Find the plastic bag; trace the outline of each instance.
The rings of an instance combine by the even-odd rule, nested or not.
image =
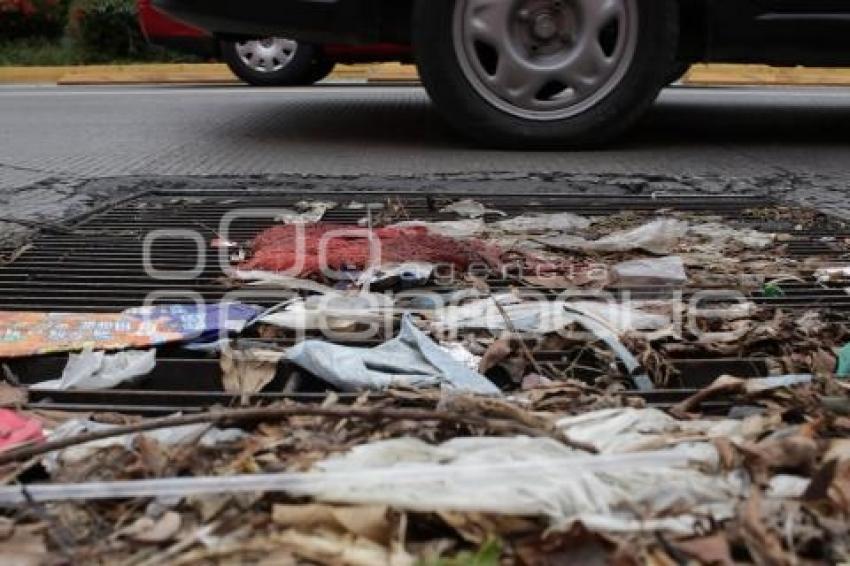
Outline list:
[[[33,386],[37,389],[64,390],[75,389],[95,390],[110,389],[137,377],[147,375],[153,371],[156,365],[156,350],[138,351],[133,350],[111,354],[88,349],[78,354],[71,354],[67,364],[60,379],[42,382]]]
[[[441,386],[456,390],[487,395],[500,395],[500,390],[486,378],[457,360],[414,326],[409,314],[403,318],[401,332],[398,337],[372,349],[347,347],[316,340],[308,340],[293,347],[287,354],[288,360],[344,391],[384,390],[393,387],[407,387],[420,388]]]
[[[684,285],[688,280],[683,260],[677,256],[669,256],[661,258],[655,258],[639,259],[623,262],[616,265],[611,269],[611,275],[612,283],[631,286],[676,285]]]

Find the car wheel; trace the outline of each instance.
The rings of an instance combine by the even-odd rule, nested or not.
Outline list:
[[[664,82],[664,86],[667,86],[677,82],[684,78],[690,69],[692,64],[678,61],[670,68]]]
[[[336,62],[328,59],[323,56],[319,56],[313,63],[308,79],[310,84],[314,84],[328,77],[332,72],[336,66]]]
[[[221,49],[223,58],[235,75],[247,83],[256,86],[300,86],[312,84],[316,81],[316,64],[322,55],[317,47],[282,38],[266,38],[262,39],[234,42],[230,41],[222,42]]]
[[[676,0],[417,0],[414,16],[414,44],[421,78],[438,109],[458,130],[490,145],[514,147],[581,146],[596,145],[610,140],[635,122],[654,100],[675,58],[678,32]]]

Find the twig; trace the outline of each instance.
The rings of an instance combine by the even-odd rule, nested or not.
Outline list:
[[[499,311],[505,322],[506,328],[511,335],[516,338],[523,353],[538,375],[544,376],[548,375],[544,371],[542,367],[534,357],[531,351],[523,338],[518,332],[507,312],[494,296],[490,292],[490,297],[493,301]]]
[[[5,267],[10,265],[17,261],[22,255],[34,247],[32,244],[25,244],[12,251],[12,252],[4,256],[0,256],[0,267]]]
[[[6,464],[93,441],[142,432],[193,424],[217,424],[266,419],[280,419],[298,416],[311,416],[342,419],[346,418],[407,420],[420,421],[440,421],[446,423],[479,426],[495,431],[538,437],[548,437],[564,441],[563,435],[526,426],[514,421],[490,419],[472,415],[417,409],[388,409],[309,406],[299,406],[220,410],[200,414],[175,416],[149,420],[141,423],[81,434],[76,436],[11,450],[0,454],[0,465]]]

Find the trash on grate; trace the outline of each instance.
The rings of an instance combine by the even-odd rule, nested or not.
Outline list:
[[[636,259],[618,263],[611,268],[611,282],[621,285],[640,286],[667,285],[685,285],[688,279],[683,260],[677,256],[668,256],[660,258]]]
[[[743,419],[704,416],[696,404],[690,418],[678,419],[658,409],[632,407],[627,394],[594,392],[575,384],[551,389],[545,398],[529,391],[513,401],[460,395],[422,395],[407,390],[375,403],[365,397],[353,406],[340,405],[331,395],[322,406],[289,404],[261,409],[223,410],[195,417],[193,425],[173,425],[192,416],[173,416],[154,431],[155,421],[131,420],[127,427],[71,419],[55,428],[48,441],[64,440],[64,449],[49,454],[27,453],[50,473],[50,482],[0,488],[0,506],[45,503],[52,517],[76,516],[74,547],[107,561],[141,557],[165,539],[181,543],[174,557],[186,561],[210,551],[210,545],[192,537],[201,528],[242,543],[224,546],[229,558],[249,559],[258,549],[283,548],[300,557],[305,547],[281,542],[279,527],[315,543],[326,537],[358,537],[383,556],[397,551],[421,559],[438,540],[449,542],[440,553],[449,556],[473,550],[491,536],[501,538],[500,553],[512,554],[531,544],[544,548],[579,528],[603,537],[614,545],[602,556],[642,556],[667,552],[671,545],[691,545],[694,537],[718,536],[738,557],[764,553],[766,541],[748,535],[756,523],[765,537],[777,537],[775,552],[809,558],[840,556],[848,529],[842,497],[850,454],[839,437],[849,432],[847,423],[830,417],[800,424],[795,415],[806,407],[819,407],[828,386],[809,378],[775,379],[749,390],[715,386],[717,396],[735,398],[756,409]],[[134,536],[134,528],[112,527],[116,544],[105,545],[85,528],[112,516],[125,516],[124,526],[142,522],[163,537]],[[212,428],[211,422],[242,423],[242,430]],[[572,407],[568,414],[553,408],[556,398]],[[19,518],[17,529],[41,520]],[[604,399],[616,408],[593,409]],[[91,433],[112,434],[92,442]]]
[[[826,240],[806,211],[750,202],[751,209],[711,202],[643,201],[605,210],[587,199],[415,199],[387,198],[385,202],[299,202],[274,195],[264,203],[278,215],[277,227],[251,218],[217,239],[235,269],[206,270],[196,287],[211,305],[233,291],[257,294],[257,303],[221,326],[201,315],[183,325],[178,345],[157,341],[157,366],[145,382],[102,391],[44,391],[24,386],[60,373],[65,356],[2,358],[3,400],[47,435],[47,443],[33,437],[0,452],[5,487],[0,487],[0,557],[27,547],[47,561],[110,563],[279,563],[394,564],[629,562],[835,563],[845,559],[850,539],[848,524],[850,401],[846,275],[838,263],[850,250],[840,228]],[[190,211],[130,202],[119,209],[131,218],[165,218],[183,226]],[[322,246],[329,251],[336,277],[296,266],[299,233],[306,235],[310,266],[319,267]],[[116,313],[144,301],[117,285],[107,299],[85,295],[79,303],[116,301]],[[213,224],[234,205],[212,196],[208,206],[190,210]],[[166,264],[183,265],[183,247],[162,251]],[[370,258],[369,235],[391,254]],[[143,355],[147,346],[129,345],[126,356]],[[366,228],[353,226],[368,208]],[[229,332],[205,336],[212,327]]]
[[[544,213],[529,214],[495,222],[488,225],[488,230],[517,234],[537,234],[551,232],[573,233],[588,228],[592,222],[588,219],[569,212],[548,214]]]
[[[344,391],[380,391],[392,388],[419,388],[440,386],[459,391],[489,395],[499,395],[499,389],[485,378],[454,359],[414,326],[411,317],[403,318],[400,336],[373,349],[355,348],[331,344],[320,340],[301,342],[288,351],[286,356],[288,360]]]
[[[4,408],[0,408],[0,452],[25,444],[44,440],[44,435],[41,423],[36,419],[12,410]]]
[[[326,294],[309,296],[303,299],[297,298],[282,306],[277,311],[262,315],[259,320],[260,323],[291,330],[331,331],[335,332],[352,331],[360,324],[371,324],[385,322],[388,316],[393,318],[393,301],[385,295],[377,293],[366,293],[348,294],[331,291]]]
[[[675,219],[658,219],[644,225],[633,229],[613,233],[592,242],[578,236],[558,236],[540,239],[540,241],[551,247],[568,250],[605,253],[622,252],[641,250],[660,255],[670,253],[675,250],[679,243],[686,235],[688,231],[688,223]]]
[[[255,349],[242,350],[224,349],[221,353],[220,360],[223,388],[225,392],[243,395],[243,402],[248,395],[259,392],[272,382],[278,370],[278,365],[284,357],[284,353],[279,351]]]
[[[336,207],[336,203],[332,202],[312,201],[300,201],[294,205],[295,210],[287,210],[279,211],[275,218],[276,221],[285,224],[313,224],[320,221],[327,211]]]
[[[458,215],[474,219],[483,217],[488,214],[493,214],[506,217],[506,213],[498,210],[488,208],[480,202],[469,199],[465,199],[453,203],[442,208],[439,212],[448,213],[454,213]]]
[[[96,352],[88,348],[79,354],[70,354],[68,362],[60,378],[35,384],[35,388],[46,390],[56,389],[61,390],[75,389],[92,390],[109,389],[130,381],[141,376],[145,376],[152,372],[156,365],[156,350],[134,350],[109,354],[100,351]]]
[[[463,240],[432,234],[424,227],[366,229],[349,225],[322,224],[303,226],[280,226],[268,229],[255,239],[252,246],[252,257],[240,266],[240,270],[258,270],[276,272],[290,272],[294,275],[315,276],[329,272],[359,272],[388,263],[423,262],[447,265],[463,270],[476,263],[483,263],[492,267],[500,265],[501,250],[480,240],[474,239]]]
[[[444,221],[430,222],[418,221],[413,220],[396,223],[390,226],[392,228],[404,229],[415,228],[420,228],[425,229],[430,233],[447,237],[456,238],[471,238],[482,234],[486,230],[487,226],[482,219],[470,219],[466,220]]]
[[[11,358],[89,349],[96,350],[118,350],[132,348],[146,348],[171,342],[202,340],[231,332],[239,332],[260,313],[260,308],[238,304],[221,304],[217,305],[170,305],[134,308],[119,314],[87,313],[0,312],[0,358]]]

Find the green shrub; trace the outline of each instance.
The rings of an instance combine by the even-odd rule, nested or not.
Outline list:
[[[68,32],[75,44],[98,58],[106,60],[114,58],[134,58],[145,54],[147,46],[138,21],[136,0],[73,0],[69,11]]]
[[[29,37],[57,37],[61,35],[65,26],[68,6],[67,0],[0,0],[0,40],[5,40]]]

